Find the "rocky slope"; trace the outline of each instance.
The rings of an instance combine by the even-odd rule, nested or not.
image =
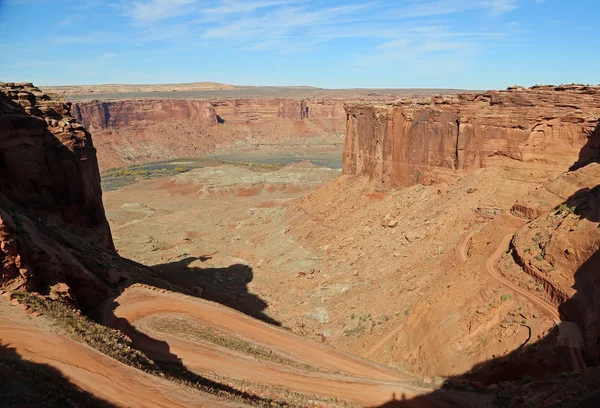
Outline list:
[[[344,174],[364,174],[375,180],[394,186],[405,186],[417,183],[429,184],[455,174],[455,170],[482,169],[495,155],[534,165],[542,164],[562,171],[575,163],[582,163],[598,157],[598,143],[587,144],[589,137],[598,130],[598,120],[600,116],[600,87],[575,86],[546,86],[527,89],[517,87],[502,91],[490,91],[478,94],[466,93],[420,100],[410,100],[388,105],[352,104],[347,107],[348,119],[344,158]]]
[[[231,146],[238,141],[250,145],[272,144],[318,138],[320,143],[339,143],[345,128],[345,113],[342,100],[310,100],[283,98],[253,98],[247,99],[198,100],[188,99],[131,100],[111,101],[82,101],[74,104],[73,114],[88,130],[94,133],[99,149],[100,169],[119,167],[130,164],[181,157],[197,157],[213,151],[220,146]]]
[[[542,285],[555,303],[560,306],[562,320],[576,322],[582,330],[588,357],[595,362],[600,356],[598,341],[600,337],[600,326],[598,296],[600,289],[597,280],[597,273],[600,268],[600,171],[600,164],[592,163],[575,171],[561,176],[528,195],[526,203],[533,203],[536,211],[547,206],[547,210],[515,234],[512,243],[515,259],[525,272]],[[514,206],[519,210],[525,208],[522,203]],[[544,205],[535,205],[540,202]]]

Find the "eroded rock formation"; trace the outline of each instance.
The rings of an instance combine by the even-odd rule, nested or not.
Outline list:
[[[29,288],[75,301],[93,302],[110,294],[111,269],[94,262],[89,255],[98,251],[116,255],[108,223],[104,213],[96,153],[89,133],[70,116],[70,104],[50,97],[31,84],[0,83],[0,258],[1,268],[0,285],[24,285]],[[74,246],[89,247],[88,251],[72,252]]]
[[[0,184],[2,194],[15,203],[30,211],[59,225],[74,230],[88,230],[94,233],[82,232],[81,235],[93,243],[108,249],[114,249],[109,227],[104,212],[96,152],[89,133],[70,114],[71,103],[53,99],[30,84],[10,84],[0,85]]]
[[[391,186],[404,186],[419,183],[429,184],[455,171],[482,168],[491,156],[504,156],[521,162],[549,164],[566,169],[573,165],[598,158],[599,143],[590,141],[597,130],[600,113],[600,87],[576,86],[546,87],[525,88],[516,87],[503,91],[491,91],[479,94],[464,93],[453,96],[442,96],[419,100],[408,100],[388,105],[352,104],[347,106],[347,128],[343,170],[345,174],[364,175]]]

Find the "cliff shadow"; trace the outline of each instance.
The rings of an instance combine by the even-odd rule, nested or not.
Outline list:
[[[600,162],[600,121],[595,129],[590,132],[587,136],[587,140],[585,144],[580,151],[578,160],[569,168],[569,171],[573,171],[583,167],[588,164],[594,162]]]
[[[600,407],[600,249],[596,249],[589,258],[578,267],[573,276],[575,293],[557,308],[562,319],[541,339],[532,343],[526,342],[516,350],[504,356],[491,359],[476,365],[466,373],[446,379],[439,389],[426,395],[411,399],[394,396],[379,408],[410,407],[479,407],[483,406],[506,407],[554,407],[571,406],[579,408]],[[574,210],[574,214],[595,224],[600,221],[600,185],[590,189],[579,190],[563,203]],[[600,239],[600,224],[597,235]]]
[[[85,391],[65,378],[60,371],[48,365],[31,362],[23,359],[14,349],[4,345],[0,345],[0,404],[4,407],[44,407],[55,408],[72,407],[111,408],[115,406]]]
[[[189,257],[179,261],[156,265],[151,268],[157,271],[160,277],[176,285],[186,288],[192,293],[204,299],[219,303],[230,308],[235,309],[247,315],[273,325],[281,327],[281,323],[268,316],[263,312],[268,308],[268,303],[255,294],[249,292],[248,285],[253,279],[254,275],[252,268],[248,265],[236,264],[221,268],[201,268],[190,265],[196,261],[205,262],[207,257]]]

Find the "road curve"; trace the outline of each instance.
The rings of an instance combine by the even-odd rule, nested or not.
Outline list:
[[[494,265],[508,246],[514,234],[511,233],[503,237],[501,243],[491,255],[487,259],[485,263],[485,269],[488,274],[503,284],[525,297],[533,303],[537,305],[545,312],[556,321],[560,322],[560,316],[556,307],[552,304],[545,302],[509,281],[496,272]],[[372,355],[384,345],[404,327],[404,321],[396,327],[364,354],[363,357],[367,358]],[[474,235],[480,232],[476,230],[471,232],[466,236],[457,250],[459,258],[465,263],[468,259],[468,246]],[[511,217],[519,221],[530,221],[518,217],[509,213]]]
[[[540,299],[501,276],[497,271],[494,265],[497,261],[507,249],[514,234],[512,233],[504,236],[501,242],[495,250],[485,262],[485,269],[488,274],[501,283],[526,298],[531,302],[539,307],[553,319],[556,321],[560,322],[561,320],[559,313],[556,306]]]
[[[212,399],[199,393],[125,365],[105,355],[82,344],[60,335],[43,331],[39,328],[0,317],[0,344],[14,350],[23,359],[50,366],[58,370],[72,383],[91,394],[116,406],[131,407],[155,407],[164,408],[197,406],[208,407],[231,407],[232,405]]]
[[[291,390],[324,397],[339,398],[370,406],[382,404],[392,399],[393,395],[403,395],[409,399],[431,392],[430,388],[420,388],[412,383],[417,379],[391,369],[298,336],[292,333],[251,318],[236,311],[211,302],[140,285],[134,285],[123,292],[112,305],[106,303],[104,324],[124,329],[120,325],[125,321],[130,325],[152,316],[184,315],[205,325],[245,337],[287,357],[337,374],[306,372],[276,364],[245,357],[225,349],[182,339],[166,333],[153,331],[142,323],[135,326],[134,332],[126,333],[133,336],[137,347],[160,359],[179,359],[188,369],[198,372],[212,372],[220,376],[267,385],[287,388]],[[163,347],[154,347],[158,340]],[[136,335],[135,329],[143,333]]]

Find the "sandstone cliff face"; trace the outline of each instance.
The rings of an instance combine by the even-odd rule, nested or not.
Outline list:
[[[8,85],[0,86],[0,182],[2,193],[13,202],[61,226],[73,229],[91,229],[95,234],[80,234],[92,242],[108,249],[114,249],[109,227],[104,213],[96,153],[89,133],[70,116],[70,104],[54,100],[31,85]]]
[[[394,186],[404,186],[420,183],[429,184],[455,171],[482,168],[492,156],[503,156],[522,162],[555,165],[565,170],[577,162],[598,158],[598,145],[587,142],[597,130],[600,114],[600,87],[566,86],[560,87],[512,88],[506,91],[492,91],[480,94],[460,94],[456,96],[442,96],[420,101],[410,100],[388,105],[356,104],[347,106],[347,127],[343,170],[345,174],[366,175],[375,180]]]
[[[134,104],[127,101],[81,103],[74,105],[73,113],[76,119],[82,123],[88,130],[92,131],[125,127],[137,122],[147,122],[187,120],[199,122],[208,125],[217,123],[216,114],[211,104],[205,101],[173,100],[139,100]]]
[[[96,153],[89,133],[70,116],[70,104],[50,97],[29,84],[0,84],[0,259],[1,269],[0,286],[10,284],[23,285],[43,293],[51,293],[75,300],[82,299],[86,302],[93,302],[111,292],[106,284],[110,280],[108,268],[93,270],[83,265],[92,262],[88,254],[75,254],[70,251],[75,245],[90,246],[90,253],[101,251],[116,255],[108,223],[104,213]]]
[[[344,133],[346,117],[342,100],[308,100],[276,98],[204,100],[185,99],[102,101],[79,102],[74,105],[74,115],[89,130],[94,133],[95,142],[99,147],[100,169],[107,169],[131,164],[182,157],[195,157],[212,152],[217,147],[231,146],[237,142],[244,142],[254,145],[279,143],[290,140],[308,137],[318,137],[326,142],[332,140],[339,142],[338,138]]]

